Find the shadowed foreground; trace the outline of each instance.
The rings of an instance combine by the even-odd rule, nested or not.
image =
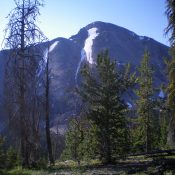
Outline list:
[[[113,164],[106,165],[102,164],[97,160],[95,160],[87,162],[82,162],[79,166],[76,162],[69,160],[62,162],[57,162],[56,165],[47,169],[39,170],[23,170],[19,168],[9,171],[0,172],[0,174],[5,175],[77,175],[81,174],[88,175],[125,175],[130,174],[145,175],[143,174],[155,175],[168,174],[170,175],[175,173],[175,160],[174,156],[171,156],[171,158],[162,157],[156,158],[145,158],[144,156],[140,156],[134,157],[130,156],[127,160],[121,160]]]

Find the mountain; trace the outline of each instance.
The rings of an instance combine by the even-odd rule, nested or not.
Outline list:
[[[145,50],[146,49],[150,52],[151,62],[154,67],[155,73],[155,86],[158,86],[163,83],[166,83],[167,81],[165,73],[165,68],[164,59],[169,57],[168,53],[169,47],[158,42],[153,39],[146,36],[140,36],[133,32],[127,29],[118,26],[113,24],[101,22],[98,21],[90,24],[83,28],[76,34],[67,39],[65,38],[57,38],[51,41],[50,42],[49,56],[50,60],[51,78],[51,89],[50,89],[52,98],[51,103],[52,111],[52,115],[53,119],[58,118],[63,125],[68,118],[64,116],[71,116],[73,112],[74,108],[70,106],[71,93],[72,89],[78,84],[79,80],[80,70],[81,66],[84,62],[88,62],[93,65],[96,61],[96,57],[99,52],[103,50],[108,49],[110,54],[111,59],[117,61],[118,66],[122,66],[129,62],[132,66],[132,70],[136,70],[136,69],[139,64]],[[4,51],[0,51],[0,72],[2,77],[0,77],[0,95],[2,95],[3,80],[4,68],[4,64],[6,56],[4,56]],[[42,45],[43,49],[47,50],[45,42]],[[46,52],[44,50],[43,55]]]

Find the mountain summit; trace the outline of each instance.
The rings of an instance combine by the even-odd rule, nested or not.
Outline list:
[[[97,54],[101,51],[108,49],[111,59],[116,60],[119,66],[122,66],[129,62],[132,66],[132,70],[136,70],[136,69],[139,64],[145,50],[149,51],[151,59],[151,62],[154,67],[155,73],[155,86],[159,85],[162,83],[166,83],[166,78],[165,73],[161,70],[165,70],[164,58],[168,57],[168,53],[169,47],[158,42],[151,38],[144,36],[140,36],[133,32],[129,30],[110,23],[99,22],[94,22],[81,29],[77,34],[72,36],[68,39],[64,38],[57,38],[51,41],[50,42],[50,47],[49,51],[51,75],[52,75],[51,86],[50,90],[52,98],[52,113],[54,118],[60,114],[64,114],[70,111],[71,109],[69,101],[71,95],[70,91],[76,86],[80,72],[81,66],[84,62],[88,62],[93,65],[96,61]],[[4,70],[4,61],[6,57],[1,50],[0,57],[1,72],[0,83],[0,94],[2,95],[3,80]],[[47,49],[45,43],[42,43],[43,47],[45,50]]]

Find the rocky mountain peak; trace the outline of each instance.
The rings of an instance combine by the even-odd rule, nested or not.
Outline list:
[[[136,69],[139,64],[145,50],[146,49],[150,52],[151,62],[154,68],[155,72],[154,76],[155,80],[155,86],[158,86],[163,83],[166,83],[166,79],[165,72],[161,71],[165,69],[164,58],[168,57],[168,53],[169,47],[166,46],[148,37],[144,36],[140,36],[133,32],[129,30],[110,23],[100,22],[102,21],[96,21],[82,28],[79,32],[68,39],[59,37],[49,42],[50,46],[49,52],[51,76],[51,89],[50,87],[52,102],[52,108],[53,118],[57,117],[59,113],[65,114],[65,112],[73,110],[70,104],[71,93],[68,93],[76,86],[79,79],[80,71],[82,64],[86,61],[93,65],[96,61],[97,54],[103,50],[108,49],[112,60],[116,60],[119,66],[123,66],[127,63],[131,63],[132,70],[136,70]],[[0,94],[2,94],[4,73],[4,61],[8,58],[3,56],[2,52],[0,52],[0,64],[2,68],[0,70],[1,71],[0,78]],[[43,51],[43,56],[48,47],[48,43],[42,43]]]

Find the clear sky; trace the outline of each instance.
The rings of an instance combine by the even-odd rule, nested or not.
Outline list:
[[[39,17],[39,21],[38,25],[44,33],[49,39],[53,39],[59,37],[64,37],[68,38],[72,35],[76,34],[79,30],[81,28],[92,22],[96,21],[100,21],[109,22],[126,28],[134,32],[139,35],[142,35],[150,37],[164,44],[169,45],[168,38],[164,36],[164,29],[167,25],[167,20],[165,14],[165,0],[44,0],[45,6],[40,9],[41,15]],[[10,10],[14,8],[14,4],[13,0],[1,0],[0,11],[0,44],[2,41],[3,35],[3,31],[7,23],[7,19],[5,17],[9,14]]]

